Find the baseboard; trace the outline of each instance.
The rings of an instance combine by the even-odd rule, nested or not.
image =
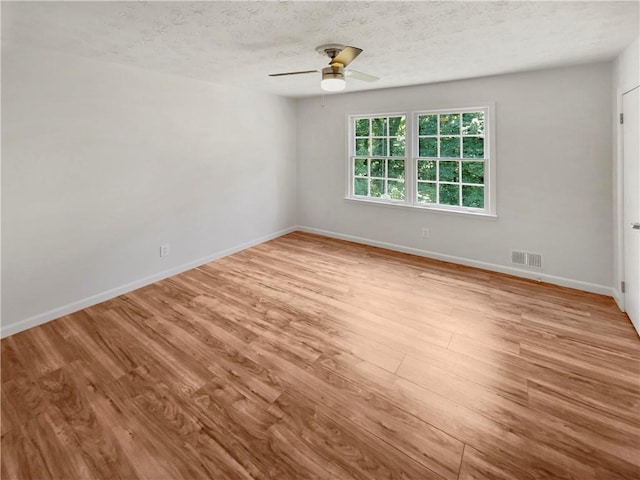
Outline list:
[[[297,227],[290,227],[212,254],[193,261],[120,286],[65,305],[5,326],[0,326],[0,339],[48,322],[55,319],[89,307],[153,283],[181,273],[218,259],[238,252],[297,230]]]
[[[305,232],[318,234],[329,237],[353,242],[387,249],[443,261],[487,270],[539,281],[561,286],[604,295],[614,297],[614,289],[607,286],[536,272],[494,264],[425,250],[349,235],[299,225],[298,230]]]
[[[625,310],[624,303],[624,296],[622,292],[618,289],[613,288],[612,291],[612,295],[617,305],[622,312],[626,311]]]
[[[617,305],[622,312],[626,312],[624,302],[624,294],[618,289],[613,289],[613,297]],[[627,316],[631,324],[632,324],[638,335],[640,338],[640,324],[635,324],[627,314]]]
[[[8,325],[0,327],[0,338],[4,338],[55,319],[89,307],[199,266],[298,230],[334,238],[434,259],[545,282],[557,285],[609,296],[613,297],[619,307],[623,309],[622,294],[611,287],[586,282],[479,261],[380,241],[304,226],[287,228],[212,254],[193,261],[126,284],[68,304]]]

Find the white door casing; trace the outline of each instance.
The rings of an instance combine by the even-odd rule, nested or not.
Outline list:
[[[640,335],[640,143],[639,139],[640,135],[640,86],[622,95],[622,110],[624,118],[622,128],[623,132],[623,258],[625,287],[624,300],[625,310]]]

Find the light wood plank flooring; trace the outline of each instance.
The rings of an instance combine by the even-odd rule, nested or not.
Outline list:
[[[490,479],[494,480],[563,479],[639,479],[640,471],[640,342],[630,323],[610,298],[302,233],[294,233],[2,340],[2,479],[330,479]]]

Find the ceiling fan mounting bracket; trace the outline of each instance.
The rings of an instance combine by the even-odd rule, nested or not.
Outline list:
[[[340,44],[324,44],[326,45],[321,45],[316,48],[316,51],[323,56],[327,56],[331,59],[335,58],[345,47],[344,45]]]

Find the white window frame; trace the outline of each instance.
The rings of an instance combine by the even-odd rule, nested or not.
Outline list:
[[[350,115],[348,118],[348,162],[347,183],[347,198],[362,201],[395,205],[409,205],[407,192],[408,186],[407,170],[410,160],[410,147],[408,141],[408,137],[405,130],[405,155],[402,157],[380,156],[365,156],[369,159],[396,160],[403,160],[405,168],[405,176],[403,180],[405,187],[405,196],[404,200],[394,199],[389,199],[378,197],[366,197],[356,196],[354,190],[354,181],[355,177],[354,166],[354,162],[356,158],[363,158],[363,155],[355,155],[355,135],[354,126],[356,120],[365,118],[396,117],[401,116],[405,117],[405,129],[407,129],[410,122],[409,115],[405,112],[391,112],[387,113]],[[385,181],[389,181],[388,174],[386,171]],[[369,162],[369,174],[368,179],[371,180]]]
[[[483,102],[478,106],[451,107],[410,111],[347,115],[347,125],[348,138],[347,145],[347,172],[346,199],[350,201],[389,206],[413,208],[437,212],[490,217],[497,217],[496,206],[496,187],[495,104],[491,102]],[[484,152],[485,152],[484,185],[485,193],[483,209],[469,207],[419,203],[417,193],[418,178],[417,173],[418,160],[424,157],[418,157],[418,116],[430,114],[478,112],[483,110],[485,117]],[[363,118],[387,117],[404,116],[406,120],[406,129],[405,136],[406,148],[404,157],[393,157],[399,159],[403,159],[405,163],[405,200],[395,200],[371,197],[355,196],[353,189],[355,173],[354,168],[354,159],[362,157],[355,154],[355,120]],[[466,159],[460,158],[459,161],[478,161],[478,159]]]

